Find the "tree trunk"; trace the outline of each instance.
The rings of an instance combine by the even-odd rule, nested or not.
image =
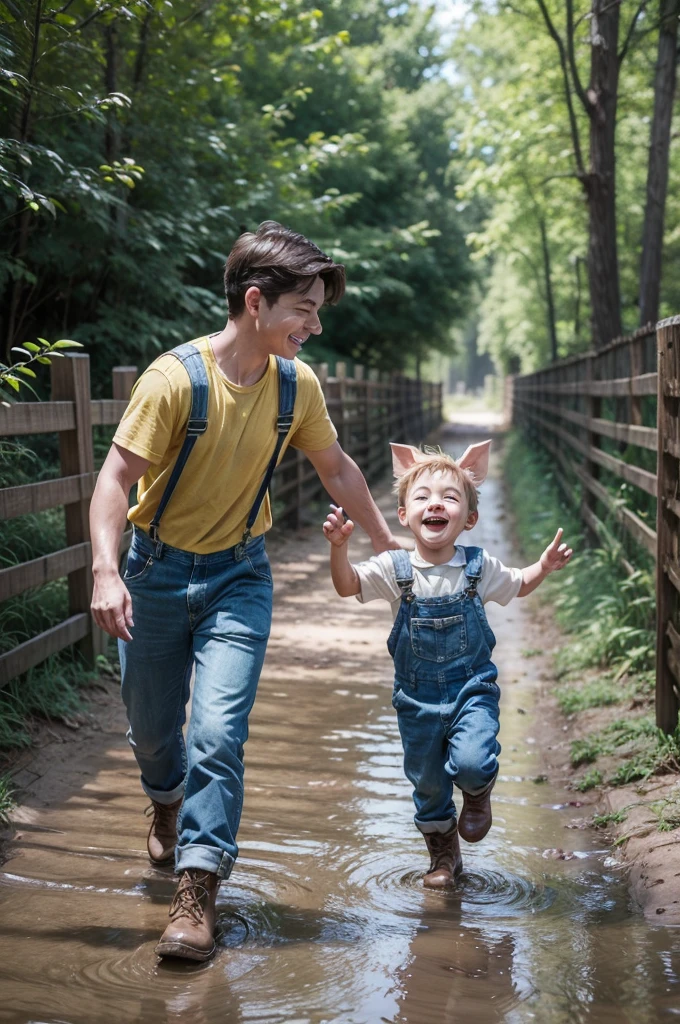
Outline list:
[[[552,284],[550,254],[545,221],[541,215],[539,222],[542,250],[548,324],[551,347],[551,361],[556,362],[558,358],[558,352],[554,301]]]
[[[42,10],[43,0],[35,0],[31,45],[31,53],[25,83],[26,93],[24,102],[18,116],[18,138],[20,142],[27,142],[30,136],[31,120],[37,64],[38,60]],[[16,328],[24,287],[22,279],[17,278],[8,287],[7,318],[5,322],[4,341],[0,348],[7,363],[11,363],[11,349],[15,343]],[[27,209],[19,214],[19,221],[11,250],[13,259],[19,263],[27,253],[31,214]]]
[[[653,119],[651,127],[640,277],[640,325],[658,321],[659,305],[665,207],[668,184],[672,113],[676,78],[678,26],[680,11],[680,0],[661,0],[661,22],[658,45],[658,54],[655,74]]]
[[[594,347],[599,348],[622,334],[616,228],[615,137],[619,66],[617,50],[620,14],[619,4],[604,0],[593,0],[591,23],[591,76],[587,93],[590,121],[590,167],[584,182],[589,203],[589,238],[588,265]]]

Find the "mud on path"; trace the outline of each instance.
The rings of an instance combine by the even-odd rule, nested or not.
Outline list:
[[[276,591],[272,636],[246,748],[246,795],[236,870],[219,892],[220,950],[207,966],[159,962],[153,952],[174,887],[173,875],[150,867],[145,852],[144,802],[118,701],[102,698],[97,725],[39,751],[18,775],[26,794],[16,816],[17,835],[0,873],[0,1022],[90,1024],[137,1022],[352,1024],[455,1022],[652,1022],[672,1017],[680,1004],[680,933],[650,926],[632,911],[620,872],[592,832],[571,827],[585,810],[573,807],[574,793],[540,781],[548,729],[541,713],[542,637],[528,601],[489,609],[502,688],[501,773],[494,797],[494,827],[484,843],[464,847],[465,871],[460,888],[449,894],[425,892],[420,881],[427,864],[423,841],[413,826],[410,787],[402,775],[400,742],[391,702],[391,664],[384,645],[391,621],[388,607],[335,597],[327,571],[328,548],[319,528],[270,544]],[[468,537],[514,565],[501,486],[494,474],[484,488],[479,527]],[[385,486],[380,503],[396,527],[392,498]],[[457,455],[468,442],[463,437],[443,440]],[[354,558],[371,554],[364,539],[353,544]]]

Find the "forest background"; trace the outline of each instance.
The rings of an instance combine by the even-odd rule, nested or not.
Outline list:
[[[677,48],[678,0],[583,0],[395,2],[380,0],[320,0],[316,8],[294,0],[0,0],[0,318],[2,362],[26,359],[11,349],[40,339],[78,339],[91,355],[95,393],[106,393],[113,364],[147,365],[158,352],[223,325],[225,310],[221,280],[226,253],[239,233],[270,217],[303,231],[348,268],[347,300],[325,314],[323,339],[304,350],[307,359],[349,358],[383,370],[420,370],[430,351],[453,352],[463,344],[490,353],[499,371],[535,368],[550,359],[603,343],[643,321],[680,310],[680,279],[668,271],[677,262],[680,232],[679,166],[671,115]],[[652,273],[661,293],[646,299],[643,248],[662,261]],[[650,177],[666,164],[671,184]]]

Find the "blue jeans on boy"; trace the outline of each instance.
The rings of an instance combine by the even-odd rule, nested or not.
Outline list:
[[[499,696],[496,667],[490,659],[495,640],[476,589],[481,574],[483,549],[466,547],[466,591],[451,596],[421,598],[412,593],[413,570],[406,551],[390,551],[403,598],[387,645],[396,667],[393,700],[404,750],[404,772],[414,788],[415,824],[422,833],[446,832],[456,820],[453,792],[454,783],[465,793],[478,795],[495,779],[498,769]]]
[[[272,579],[263,536],[251,541],[242,553],[236,547],[206,555],[193,554],[152,540],[136,528],[124,578],[132,599],[134,624],[131,642],[119,641],[123,696],[130,726],[128,736],[140,769],[143,789],[152,800],[169,805],[184,796],[178,827],[176,872],[195,867],[228,878],[238,853],[236,838],[243,801],[243,748],[248,735],[248,717],[255,698],[271,625]],[[193,665],[196,671],[186,747],[182,735]]]

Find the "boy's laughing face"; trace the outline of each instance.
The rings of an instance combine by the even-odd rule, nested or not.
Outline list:
[[[405,505],[397,510],[401,524],[411,530],[416,540],[420,554],[437,553],[450,548],[452,556],[456,539],[465,530],[470,530],[477,523],[478,513],[469,511],[467,499],[463,489],[455,473],[438,471],[425,472],[416,479],[407,494]]]

